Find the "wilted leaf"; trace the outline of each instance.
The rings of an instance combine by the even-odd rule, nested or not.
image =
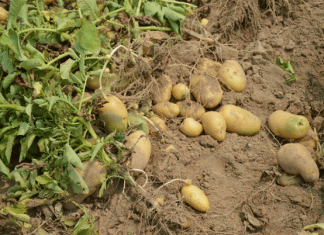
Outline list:
[[[90,51],[97,54],[100,49],[101,43],[99,36],[99,32],[96,27],[96,26],[92,24],[88,21],[84,21],[81,28],[77,33],[76,38],[76,42],[78,42],[81,47],[86,50]]]
[[[65,157],[68,161],[70,163],[77,167],[81,170],[84,170],[84,166],[83,166],[82,162],[79,157],[71,147],[69,144],[66,144],[65,146],[65,150],[64,155]]]
[[[27,2],[27,0],[12,0],[10,4],[10,7],[8,17],[7,29],[9,29],[13,27],[16,23],[17,18],[19,14],[19,13]]]
[[[92,16],[90,17],[95,18],[97,12],[99,11],[96,2],[96,0],[77,0],[78,9],[79,8],[80,8],[83,15],[88,16]]]
[[[74,60],[70,59],[68,59],[68,60],[61,64],[60,67],[60,72],[62,79],[69,79],[69,78],[71,71],[72,68],[75,62]]]

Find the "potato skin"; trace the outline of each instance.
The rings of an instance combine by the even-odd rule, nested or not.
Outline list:
[[[166,130],[166,125],[164,121],[160,118],[156,116],[152,117],[150,119],[160,131],[162,131]],[[151,132],[155,132],[155,129],[150,129]]]
[[[283,172],[282,175],[277,177],[276,180],[279,185],[284,186],[298,185],[305,181],[303,179],[300,175],[289,175],[285,172]]]
[[[157,81],[153,87],[153,102],[156,104],[162,102],[169,101],[171,97],[172,87],[172,82],[171,77],[165,74],[158,78]]]
[[[226,123],[226,130],[230,132],[237,133],[237,134],[250,136],[255,134],[258,133],[261,127],[261,122],[259,118],[250,112],[244,109],[234,105],[226,105],[221,108],[219,112],[222,114],[225,119]]]
[[[283,138],[292,139],[297,139],[302,138],[306,135],[309,130],[310,126],[308,120],[304,117],[299,115],[295,115],[285,111],[281,110],[277,110],[270,115],[268,120],[268,124],[271,131],[276,135]]]
[[[246,83],[246,77],[244,71],[242,67],[237,61],[233,60],[226,60],[220,68],[218,72],[218,78],[231,88],[233,90],[237,92],[241,92],[245,89]]]
[[[134,169],[139,169],[144,170],[147,165],[150,158],[151,152],[151,145],[150,141],[148,137],[143,131],[139,130],[137,130],[126,137],[124,146],[130,150],[132,151],[130,167]]]
[[[154,112],[159,115],[170,119],[175,117],[178,116],[179,112],[179,108],[176,104],[169,102],[162,102],[157,104],[152,107],[153,112]]]
[[[315,153],[317,149],[318,145],[318,139],[319,141],[317,134],[310,128],[306,135],[303,138],[299,139],[298,139],[294,142],[297,143],[302,144],[304,146],[311,152],[309,153]]]
[[[203,131],[203,126],[198,122],[192,118],[186,118],[179,127],[181,132],[182,132],[186,135],[190,137],[196,137],[200,135]]]
[[[125,131],[127,127],[128,117],[128,112],[125,106],[119,98],[115,96],[110,96],[105,100],[106,104],[105,102],[102,107],[98,108],[99,114],[99,119],[103,121],[105,124],[105,128],[108,132],[112,132],[116,130],[119,132],[121,132]]]
[[[306,182],[315,182],[319,177],[319,170],[316,164],[307,148],[300,144],[296,143],[290,143],[282,146],[279,150],[277,154],[277,160],[279,165],[286,173],[293,174],[300,174]]]
[[[2,7],[0,7],[0,21],[7,21],[8,17],[8,14],[6,10]]]
[[[190,79],[190,85],[193,96],[195,97],[197,101],[207,108],[213,108],[217,106],[221,101],[223,96],[223,92],[219,83],[218,80],[207,75],[201,74],[203,73],[196,72]]]
[[[213,76],[217,77],[218,73],[219,70],[222,65],[222,64],[216,61],[206,58],[200,58],[198,62],[197,68],[199,71],[206,72],[212,75]]]
[[[198,211],[207,212],[210,208],[209,202],[207,197],[202,190],[195,186],[190,184],[191,185],[187,185],[187,184],[182,187],[181,192],[182,196],[183,196],[185,201],[191,206]]]
[[[172,89],[172,95],[175,99],[180,100],[184,100],[189,94],[190,96],[190,91],[189,87],[182,83],[179,83],[175,85]]]
[[[74,201],[77,203],[81,203],[84,199],[91,195],[99,189],[101,185],[101,183],[100,179],[102,178],[106,178],[107,174],[107,170],[106,169],[100,162],[96,161],[85,161],[82,163],[84,167],[84,170],[79,170],[81,169],[76,168],[76,170],[82,177],[87,185],[89,189],[89,193],[87,194],[83,194],[81,193],[77,194],[73,192],[72,188],[68,189],[69,194],[70,194],[68,198],[63,204],[64,209],[68,210],[72,210],[76,208],[76,206],[71,202]]]
[[[209,111],[211,112],[206,112],[202,117],[201,119],[204,130],[206,134],[210,135],[210,136],[218,141],[222,141],[225,139],[226,133],[226,123],[225,119],[222,114],[218,113],[219,112]]]
[[[179,107],[179,115],[182,117],[192,117],[196,119],[197,120],[201,119],[202,115],[206,112],[204,107],[200,104],[196,102],[192,101],[179,101],[175,104]]]

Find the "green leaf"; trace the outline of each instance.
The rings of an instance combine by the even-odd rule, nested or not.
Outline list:
[[[81,176],[69,162],[67,167],[68,175],[71,181],[75,184],[74,186],[78,186],[79,187],[74,187],[73,188],[73,184],[71,184],[73,189],[75,193],[81,193],[85,194],[89,193],[89,189],[83,178]]]
[[[27,185],[25,181],[21,175],[18,171],[17,168],[14,172],[13,170],[13,176],[15,181],[18,182],[21,187],[25,189],[27,188]]]
[[[84,166],[83,166],[82,162],[79,157],[71,147],[69,144],[66,144],[65,146],[65,150],[64,155],[65,157],[68,161],[70,163],[77,167],[81,170],[84,170]]]
[[[285,83],[289,83],[297,80],[296,75],[295,74],[291,76],[285,80]]]
[[[3,89],[7,89],[14,81],[16,76],[16,73],[11,73],[13,74],[8,74],[4,79],[2,82],[2,85]]]
[[[32,133],[28,135],[20,141],[21,145],[21,147],[19,161],[20,162],[25,159],[26,155],[34,140],[36,136],[36,134]]]
[[[92,16],[90,17],[94,18],[96,17],[96,13],[99,11],[96,2],[96,0],[77,0],[78,9],[79,8],[80,8],[83,15],[88,16]]]
[[[169,21],[171,27],[176,33],[181,34],[181,25],[180,21],[176,21],[168,20],[168,23]]]
[[[101,141],[100,143],[96,144],[93,150],[92,155],[90,161],[93,161],[94,159],[97,155],[100,150],[104,145],[103,141],[102,143]]]
[[[28,70],[32,69],[37,68],[43,65],[42,61],[38,59],[30,59],[26,60],[21,63],[20,62],[20,66],[27,70]]]
[[[181,14],[180,14],[173,10],[167,7],[162,7],[162,12],[163,12],[165,17],[170,21],[177,22],[175,21],[184,20],[185,18],[185,16]]]
[[[51,189],[53,192],[58,193],[64,193],[64,191],[56,184],[58,183],[48,183],[47,185],[46,183],[46,188]]]
[[[5,165],[1,159],[0,160],[0,172],[4,174],[8,177],[9,173],[10,173],[10,169],[6,166]]]
[[[55,180],[49,176],[47,172],[46,171],[43,175],[37,176],[35,180],[40,184],[44,185],[55,182]]]
[[[1,54],[0,52],[1,63],[3,70],[7,72],[9,74],[13,73],[15,70],[14,66],[9,56],[8,51],[9,50],[4,50]]]
[[[161,6],[156,2],[146,2],[144,5],[144,9],[145,15],[149,15],[153,16],[159,11],[161,11]]]
[[[275,60],[275,63],[274,64],[278,66],[284,70],[290,73],[295,74],[293,67],[292,67],[290,62],[289,60],[285,61],[284,61],[279,57],[277,56]]]
[[[81,28],[77,33],[76,38],[76,42],[78,42],[83,49],[90,51],[94,53],[98,53],[100,49],[101,45],[100,37],[99,36],[99,32],[96,27],[96,26],[92,24],[88,21],[84,21]]]
[[[64,63],[60,65],[60,72],[62,79],[69,79],[69,78],[71,71],[72,68],[75,62],[74,60],[70,59],[68,59],[68,60],[64,62]]]
[[[26,60],[27,58],[22,53],[20,45],[19,38],[17,32],[11,29],[8,30],[10,31],[5,31],[2,35],[0,39],[0,44],[6,46],[8,46],[15,54],[18,60]]]
[[[32,104],[28,104],[26,107],[25,111],[27,115],[31,118],[32,116],[32,109],[33,105]]]
[[[11,29],[15,24],[16,26],[16,21],[20,11],[24,6],[27,2],[27,0],[12,0],[10,6],[8,17],[7,29]]]
[[[9,136],[8,135],[6,148],[5,153],[5,155],[9,163],[10,160],[8,159],[11,159],[12,149],[14,145],[14,141],[17,135],[17,131],[16,131],[13,133]]]
[[[75,20],[69,19],[63,18],[65,19],[61,19],[57,21],[56,22],[57,26],[57,30],[63,32],[69,31],[70,30],[74,28],[76,24]]]
[[[18,17],[22,20],[23,24],[28,25],[26,26],[30,26],[30,25],[28,21],[28,5],[26,4],[24,4],[21,8],[19,12]]]
[[[49,100],[49,107],[48,108],[50,112],[52,108],[52,107],[60,98],[57,96],[51,96]]]
[[[18,132],[17,136],[18,135],[26,135],[27,132],[32,129],[32,125],[31,127],[28,123],[24,122],[21,122]]]

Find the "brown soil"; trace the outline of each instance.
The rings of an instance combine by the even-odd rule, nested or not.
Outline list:
[[[156,76],[161,72],[161,68],[172,77],[174,83],[183,82],[189,85],[189,79],[200,57],[207,57],[221,62],[227,59],[235,59],[241,63],[247,75],[247,87],[241,94],[225,89],[222,104],[213,110],[218,110],[221,105],[230,104],[237,105],[250,111],[262,120],[262,129],[257,135],[250,137],[227,133],[225,140],[219,143],[205,134],[196,138],[188,138],[178,130],[181,118],[166,120],[168,130],[157,137],[151,136],[152,150],[151,160],[145,171],[150,179],[144,189],[165,200],[161,212],[158,216],[145,201],[131,188],[121,182],[116,191],[107,195],[102,199],[88,198],[83,204],[96,219],[96,224],[99,234],[276,234],[298,234],[304,226],[324,221],[323,212],[323,175],[313,184],[304,183],[299,186],[278,186],[274,177],[281,172],[274,157],[280,146],[288,141],[273,136],[268,129],[266,122],[269,115],[274,111],[280,109],[305,116],[316,129],[322,144],[324,137],[323,117],[324,101],[324,28],[323,1],[315,1],[290,3],[289,12],[284,4],[276,6],[276,12],[266,9],[266,3],[275,1],[266,1],[257,12],[252,10],[259,4],[243,6],[255,13],[236,19],[228,19],[233,23],[221,26],[225,21],[219,19],[220,14],[219,2],[236,2],[234,1],[207,1],[202,3],[198,14],[187,18],[184,24],[184,28],[203,34],[203,29],[196,28],[201,18],[206,17],[210,22],[206,29],[205,36],[213,39],[219,38],[217,45],[212,45],[191,35],[185,35],[188,40],[181,41],[171,48],[165,48],[164,54],[168,59],[168,66],[165,66],[165,57],[159,65],[155,60]],[[210,201],[211,209],[206,213],[200,213],[184,203],[180,193],[181,182],[171,183],[156,192],[157,187],[173,179],[192,179],[193,183],[204,191]],[[284,60],[290,60],[297,76],[298,80],[290,84],[285,84],[285,79],[291,75],[272,63],[277,55]],[[68,234],[59,221],[49,220],[44,225],[51,234]],[[0,217],[0,234],[19,234],[14,226]],[[40,225],[44,219],[39,211],[31,214]],[[0,199],[6,188],[6,183],[0,181]],[[135,180],[142,186],[145,182],[145,177],[141,175]],[[188,220],[192,223],[186,230],[180,226]],[[80,218],[80,212],[64,212]],[[175,148],[169,151],[164,149],[172,144]]]

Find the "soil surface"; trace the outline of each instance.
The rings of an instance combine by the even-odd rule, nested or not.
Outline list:
[[[242,65],[247,76],[247,88],[240,94],[223,87],[224,95],[221,104],[212,110],[218,110],[224,104],[234,104],[250,111],[262,120],[262,128],[258,134],[250,137],[227,133],[224,141],[218,142],[205,134],[195,138],[188,138],[178,130],[183,118],[166,119],[167,130],[158,136],[150,136],[152,147],[151,160],[145,170],[148,176],[148,182],[144,188],[159,198],[163,198],[162,212],[158,215],[152,209],[136,192],[122,182],[114,181],[112,188],[103,198],[87,198],[83,204],[94,218],[99,234],[265,234],[300,234],[304,226],[324,222],[323,205],[323,170],[319,180],[312,184],[306,183],[296,186],[281,186],[276,183],[276,176],[282,172],[276,161],[276,154],[280,146],[290,141],[273,136],[267,127],[267,119],[271,113],[279,109],[305,116],[317,132],[322,144],[324,129],[323,125],[324,91],[324,2],[318,1],[291,3],[289,10],[283,7],[281,15],[263,9],[256,27],[250,24],[235,26],[231,31],[221,35],[216,45],[197,38],[191,32],[195,32],[210,38],[218,38],[220,27],[215,20],[218,16],[217,1],[201,2],[198,13],[186,19],[182,27],[190,32],[185,34],[185,39],[170,48],[159,47],[164,56],[161,60],[159,71],[171,75],[174,84],[183,82],[189,85],[189,80],[200,57],[205,57],[222,62],[227,59],[235,59]],[[209,200],[211,208],[206,214],[193,209],[184,202],[179,191],[183,182],[175,181],[156,191],[158,187],[173,179],[191,179],[194,184],[204,191]],[[67,234],[62,224],[55,218],[46,220],[40,210],[30,212],[36,225],[41,225],[51,234]],[[276,56],[291,62],[298,80],[287,85],[284,80],[291,75],[273,64]],[[22,234],[15,225],[0,217],[0,234]],[[4,196],[9,183],[0,181],[0,198]],[[76,220],[82,215],[82,211],[65,212],[65,214]],[[196,28],[202,18],[207,18],[210,22],[206,28]],[[146,181],[144,175],[138,175],[135,180],[142,186]],[[191,222],[189,228],[184,228],[187,221]],[[165,150],[170,145],[175,146],[170,150]]]

